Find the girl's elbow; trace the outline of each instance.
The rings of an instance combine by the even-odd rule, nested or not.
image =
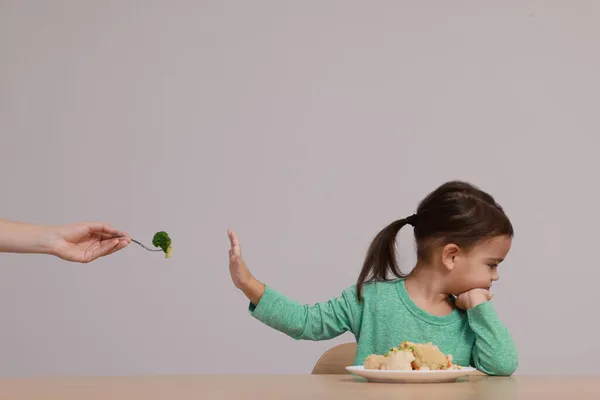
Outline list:
[[[484,373],[488,375],[495,376],[509,376],[513,375],[516,371],[518,367],[518,361],[517,357],[512,359],[509,359],[494,363],[494,364],[487,367],[482,368]]]

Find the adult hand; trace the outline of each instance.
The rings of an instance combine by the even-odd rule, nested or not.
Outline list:
[[[45,249],[51,254],[68,261],[84,263],[88,263],[97,259],[114,253],[128,246],[131,242],[128,234],[114,229],[107,224],[95,222],[83,222],[79,223],[50,227],[46,228],[42,236],[41,242]]]

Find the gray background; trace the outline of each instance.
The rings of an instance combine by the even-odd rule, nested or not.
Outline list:
[[[356,280],[369,241],[387,223],[413,212],[419,200],[439,183],[456,178],[469,180],[494,194],[515,223],[516,237],[495,292],[495,306],[517,341],[521,357],[519,373],[600,373],[596,299],[599,274],[596,263],[600,194],[597,184],[600,75],[600,3],[592,1],[223,1],[0,1],[0,217],[54,225],[83,219],[104,220],[148,243],[155,231],[165,229],[174,237],[174,258],[169,260],[135,247],[89,265],[71,264],[46,256],[0,255],[0,376],[185,373],[308,373],[319,355],[333,344],[353,340],[349,335],[322,343],[296,342],[248,317],[246,300],[233,288],[228,274],[226,229],[231,225],[239,234],[248,264],[256,276],[298,301],[312,303],[334,297]],[[414,260],[411,231],[399,235],[401,262],[409,268]],[[557,358],[561,343],[574,343]]]

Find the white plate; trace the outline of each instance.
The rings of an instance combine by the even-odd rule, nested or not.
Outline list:
[[[438,383],[453,382],[462,377],[467,376],[477,369],[468,367],[463,367],[459,370],[412,371],[392,370],[372,370],[366,369],[362,366],[350,366],[345,369],[355,375],[365,378],[369,381],[383,383]]]

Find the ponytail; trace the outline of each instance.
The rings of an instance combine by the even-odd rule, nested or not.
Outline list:
[[[408,224],[414,226],[416,219],[416,215],[411,215],[410,217],[394,221],[377,234],[369,248],[360,274],[357,283],[357,294],[359,301],[363,301],[362,294],[364,283],[375,281],[388,281],[388,271],[396,278],[404,278],[407,276],[402,273],[397,263],[396,256],[396,237],[401,228]]]

